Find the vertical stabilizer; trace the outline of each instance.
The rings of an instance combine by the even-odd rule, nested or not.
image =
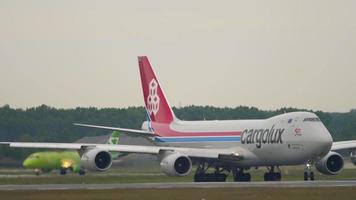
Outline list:
[[[118,131],[113,131],[107,142],[107,144],[114,145],[119,145],[120,141],[120,137],[121,133]],[[118,158],[128,155],[128,153],[116,152],[110,152],[111,157],[115,159]]]
[[[167,123],[171,123],[175,118],[172,110],[168,103],[168,102],[165,96],[157,78],[151,66],[147,57],[145,56],[138,57],[142,88],[144,100],[147,112],[152,122]]]
[[[107,142],[107,144],[110,144],[115,145],[119,144],[120,136],[120,132],[118,131],[113,131],[110,137]]]

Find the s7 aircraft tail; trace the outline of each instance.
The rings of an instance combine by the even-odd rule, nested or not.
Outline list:
[[[149,117],[152,122],[164,123],[168,124],[175,120],[174,114],[165,96],[157,78],[151,66],[147,57],[145,56],[138,57],[142,88],[144,100],[147,112]]]

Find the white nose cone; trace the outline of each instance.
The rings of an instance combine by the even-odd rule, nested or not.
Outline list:
[[[318,156],[323,157],[329,153],[331,149],[333,141],[331,134],[329,132],[323,124],[321,122],[320,126],[317,126],[316,128],[316,132],[319,134],[316,134],[317,137],[315,142],[315,146],[318,147]]]

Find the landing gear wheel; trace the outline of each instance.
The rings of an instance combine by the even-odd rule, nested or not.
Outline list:
[[[234,177],[233,177],[235,182],[249,182],[251,181],[251,177],[250,173],[245,173],[244,174],[243,169],[236,169],[235,174],[234,172]]]
[[[67,169],[65,168],[61,168],[60,171],[60,175],[66,175],[67,171]]]
[[[227,175],[222,173],[221,174],[219,173],[220,174],[215,174],[215,181],[218,182],[225,182],[227,177]]]
[[[194,179],[195,182],[225,182],[227,177],[227,175],[222,173],[198,173],[200,174],[195,174]]]
[[[197,173],[196,175],[195,173],[194,180],[196,182],[206,182],[206,174],[204,173]]]
[[[310,174],[310,180],[313,181],[314,181],[314,173],[312,171]]]
[[[274,168],[273,166],[270,168],[268,168],[269,172],[265,173],[264,176],[264,181],[281,181],[281,174],[279,168],[277,166],[277,168],[279,171],[280,172],[274,172]]]
[[[268,172],[264,174],[264,181],[279,181],[281,180],[281,176],[280,173]]]
[[[234,181],[237,182],[249,182],[251,181],[251,177],[250,173],[239,173],[234,177]]]
[[[85,175],[86,172],[85,171],[81,169],[79,172],[79,175]]]
[[[306,172],[304,172],[304,181],[307,181],[308,179],[308,173]]]
[[[39,176],[41,174],[41,170],[39,169],[35,169],[34,171],[36,176]]]
[[[304,180],[307,181],[309,180],[314,181],[315,180],[314,173],[315,172],[311,172],[307,173],[309,172],[304,172]]]
[[[204,165],[208,162],[202,162],[198,164],[198,167],[196,172],[194,176],[194,181],[197,182],[225,182],[228,174],[231,171],[228,169],[219,167],[215,167],[215,172],[213,173],[206,173],[207,171],[211,166],[209,165]]]
[[[313,181],[315,180],[314,173],[311,168],[312,168],[312,164],[309,162],[308,162],[305,167],[304,178],[305,182],[306,181],[310,180]]]

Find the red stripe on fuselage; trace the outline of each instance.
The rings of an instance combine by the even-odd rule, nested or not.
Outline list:
[[[154,129],[154,133],[160,136],[165,137],[170,137],[185,136],[240,136],[242,131],[219,132],[221,131],[213,132],[186,132],[178,131],[171,129],[169,124],[157,123],[152,122],[150,126]]]

